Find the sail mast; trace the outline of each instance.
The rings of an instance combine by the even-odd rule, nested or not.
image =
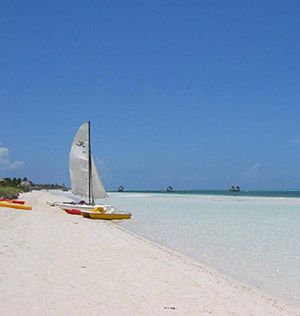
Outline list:
[[[88,145],[89,149],[88,158],[88,167],[89,173],[88,171],[89,179],[89,183],[88,181],[89,189],[89,204],[93,203],[94,201],[92,195],[92,175],[91,158],[91,153],[90,136],[90,121],[88,121]]]

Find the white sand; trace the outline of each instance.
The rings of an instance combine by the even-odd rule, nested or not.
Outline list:
[[[47,205],[47,201],[67,200],[65,197],[53,196],[44,192],[32,192],[21,196],[34,210],[28,211],[0,208],[0,230],[1,234],[0,255],[0,315],[81,315],[111,315],[229,315],[256,316],[275,315],[300,315],[300,309],[286,305],[259,292],[242,285],[203,266],[189,258],[152,243],[122,229],[110,222],[93,220],[74,215],[69,215],[58,208]]]

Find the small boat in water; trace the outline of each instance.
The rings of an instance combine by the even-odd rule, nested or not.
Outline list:
[[[69,167],[71,183],[71,189],[73,194],[88,198],[88,202],[82,201],[77,203],[73,202],[55,202],[54,205],[59,207],[67,212],[66,213],[79,215],[83,213],[88,215],[91,211],[91,216],[87,216],[85,217],[95,218],[94,213],[99,214],[94,211],[97,207],[102,209],[102,214],[111,214],[108,216],[102,216],[98,219],[127,219],[131,217],[131,213],[118,212],[113,205],[101,204],[95,204],[95,199],[103,199],[108,197],[108,196],[101,180],[92,155],[91,153],[90,136],[90,121],[80,126],[76,134],[72,144],[69,156]]]

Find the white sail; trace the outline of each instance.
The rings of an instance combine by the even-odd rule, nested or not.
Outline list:
[[[69,156],[69,167],[72,193],[75,195],[79,195],[85,197],[89,197],[89,123],[85,123],[81,125],[76,134],[72,144]],[[93,159],[92,157],[91,164],[92,171],[91,192],[91,198],[106,198],[107,196],[106,192],[101,181]]]
[[[108,196],[101,180],[98,173],[94,160],[93,156],[91,156],[92,177],[92,197],[95,199],[103,198],[107,198]]]
[[[88,167],[89,148],[88,131],[88,123],[83,123],[85,124],[81,125],[76,134],[72,144],[69,156],[69,167],[72,193],[75,195],[79,195],[81,196],[88,197],[89,193],[88,183],[89,179]]]

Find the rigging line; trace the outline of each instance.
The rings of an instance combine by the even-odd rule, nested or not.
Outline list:
[[[88,155],[89,161],[88,159],[89,176],[89,204],[94,203],[94,200],[92,194],[92,176],[91,159],[91,150],[90,133],[90,121],[88,121],[88,141],[89,151]]]

